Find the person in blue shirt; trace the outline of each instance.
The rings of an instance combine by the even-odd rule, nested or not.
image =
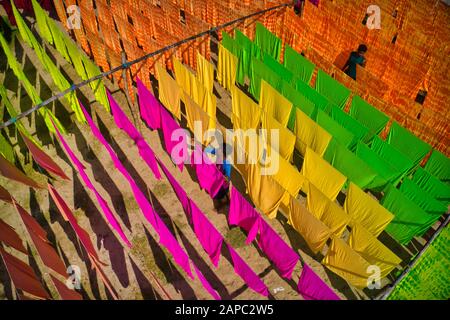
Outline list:
[[[356,80],[356,69],[357,69],[356,65],[358,64],[364,67],[366,62],[365,56],[364,56],[367,51],[367,46],[363,44],[360,44],[357,51],[355,51],[351,52],[350,56],[345,65],[344,66],[343,71],[349,76],[355,80]]]

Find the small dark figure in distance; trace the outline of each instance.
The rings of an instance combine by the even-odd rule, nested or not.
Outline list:
[[[367,46],[363,44],[360,44],[357,50],[358,51],[355,51],[351,52],[350,56],[343,68],[343,71],[349,76],[355,80],[356,80],[356,65],[358,64],[364,67],[366,62],[366,58],[364,56],[367,51]]]

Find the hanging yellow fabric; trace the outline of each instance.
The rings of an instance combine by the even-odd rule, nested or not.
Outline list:
[[[262,127],[267,130],[265,136],[267,142],[270,147],[278,152],[281,156],[283,158],[289,161],[292,159],[294,149],[296,140],[295,135],[289,130],[284,127],[275,119],[266,113],[262,117]]]
[[[198,79],[204,86],[208,91],[208,92],[212,92],[213,90],[214,74],[214,66],[198,51],[197,54],[197,77]]]
[[[253,164],[249,164],[249,171],[247,181],[247,187],[250,197],[257,208],[271,219],[275,218],[279,207],[285,192],[285,190],[274,180],[272,176],[262,174],[262,169],[258,163]]]
[[[179,87],[190,95],[192,94],[193,90],[192,85],[193,87],[191,73],[174,55],[173,59],[173,63],[174,69],[175,79]]]
[[[232,99],[232,121],[234,130],[241,129],[245,130],[250,129],[257,129],[259,125],[261,116],[261,110],[258,105],[249,97],[242,91],[234,85],[233,86],[231,91]]]
[[[216,115],[217,101],[216,97],[213,92],[206,92],[204,100],[202,105],[201,106],[203,110],[203,111],[207,113],[210,119],[208,129],[215,129],[216,127]]]
[[[220,44],[218,44],[219,49],[219,53],[217,71],[217,80],[223,87],[229,91],[231,91],[235,83],[238,62],[238,58]]]
[[[313,184],[324,194],[331,200],[335,200],[340,191],[345,183],[347,178],[334,168],[311,149],[307,147],[301,172],[309,182]]]
[[[207,145],[209,141],[205,137],[205,133],[208,128],[210,121],[208,114],[204,112],[186,92],[183,92],[184,96],[185,105],[186,111],[187,124],[188,126],[194,134],[195,139],[202,144]]]
[[[309,117],[302,111],[296,108],[296,118],[295,127],[294,131],[296,136],[296,149],[304,156],[306,152],[306,148],[309,147],[320,156],[322,157],[326,150],[328,145],[331,140],[332,136],[325,130]]]
[[[266,81],[262,79],[261,82],[261,88],[260,99],[259,103],[262,109],[269,115],[277,120],[283,127],[287,126],[292,108],[292,103],[280,93],[271,86]]]
[[[333,236],[332,239],[331,245],[326,255],[322,261],[323,266],[324,265],[333,272],[341,277],[349,283],[357,288],[362,289],[367,286],[368,277],[370,276],[369,270],[370,263],[368,262],[342,240]]]
[[[290,206],[289,223],[303,238],[307,243],[312,252],[316,253],[322,250],[323,246],[324,246],[331,235],[331,230],[319,220],[304,207],[297,199],[290,197]]]
[[[380,205],[378,201],[366,193],[353,183],[350,184],[344,205],[344,209],[353,221],[360,224],[368,230],[372,234],[377,237],[393,219],[394,215],[381,205]]]
[[[181,92],[177,83],[158,62],[156,66],[158,78],[159,94],[159,99],[162,103],[177,119],[181,120],[180,99]]]
[[[349,239],[349,246],[363,257],[368,262],[372,265],[377,265],[380,269],[382,279],[385,277],[401,263],[401,259],[375,237],[365,228],[359,224],[355,224],[352,228]]]
[[[308,185],[309,190],[307,196],[307,207],[310,212],[317,218],[330,228],[335,235],[339,237],[345,230],[349,222],[350,218],[340,206],[335,202],[329,199],[319,190],[310,182]]]

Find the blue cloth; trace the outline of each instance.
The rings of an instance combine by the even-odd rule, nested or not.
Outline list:
[[[222,172],[228,179],[231,179],[231,166],[232,168],[230,161],[226,159],[223,159],[223,164],[219,164],[218,167]],[[214,155],[216,155],[216,150],[215,148],[211,146],[207,146],[204,151],[207,153]]]
[[[354,52],[351,53],[349,58],[346,64],[348,67],[345,71],[346,74],[355,80],[356,80],[356,65],[359,64],[359,65],[363,65],[365,58],[354,51]]]

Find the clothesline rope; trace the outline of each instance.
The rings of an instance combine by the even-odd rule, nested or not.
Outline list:
[[[130,68],[132,65],[136,64],[169,50],[180,46],[186,43],[206,35],[211,34],[216,31],[245,20],[258,15],[264,14],[271,11],[291,6],[293,1],[290,2],[256,12],[251,14],[228,22],[218,26],[213,27],[207,30],[169,45],[147,54],[136,59],[135,60],[127,61],[116,67],[108,71],[98,74],[98,75],[73,85],[69,88],[60,92],[46,100],[36,105],[24,112],[0,124],[0,130],[29,115],[39,109],[75,90],[84,86],[92,82],[108,76],[118,71]]]

